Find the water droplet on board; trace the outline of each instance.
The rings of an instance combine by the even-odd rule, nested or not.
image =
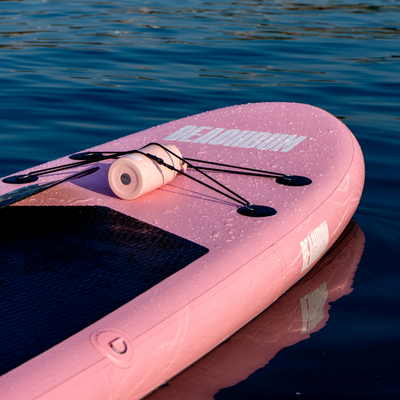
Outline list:
[[[76,199],[70,202],[69,204],[71,205],[83,203],[93,200],[92,198],[84,198],[80,199]]]

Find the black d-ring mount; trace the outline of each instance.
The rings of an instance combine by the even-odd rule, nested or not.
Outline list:
[[[276,178],[276,182],[279,184],[289,186],[306,186],[311,184],[312,180],[306,177],[294,175],[286,175]]]
[[[13,184],[19,184],[30,183],[34,182],[38,180],[38,176],[36,175],[31,175],[28,174],[24,175],[18,175],[12,176],[5,178],[2,180],[4,183]]]
[[[242,207],[241,207],[236,211],[241,215],[251,217],[266,217],[275,215],[277,212],[275,209],[270,207],[257,205],[247,205]]]

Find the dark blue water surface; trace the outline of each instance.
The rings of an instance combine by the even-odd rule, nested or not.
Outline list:
[[[289,1],[234,0],[106,1],[93,0],[31,1],[0,1],[0,177],[70,153],[178,118],[208,110],[242,103],[266,101],[283,101],[308,103],[324,109],[343,120],[359,140],[365,156],[366,178],[364,193],[355,218],[365,236],[365,249],[354,278],[353,291],[332,304],[326,326],[308,338],[282,350],[263,367],[257,370],[246,379],[227,388],[220,387],[215,399],[283,399],[297,397],[308,399],[400,399],[400,382],[398,362],[400,355],[400,263],[398,254],[400,234],[400,19],[400,0],[361,1],[309,0]]]

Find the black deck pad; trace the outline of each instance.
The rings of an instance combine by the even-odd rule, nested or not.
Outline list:
[[[58,207],[48,206],[32,207],[19,206],[3,208],[0,212],[0,348],[0,376],[54,346],[120,307],[208,252],[206,248],[183,238],[105,207],[91,206]]]

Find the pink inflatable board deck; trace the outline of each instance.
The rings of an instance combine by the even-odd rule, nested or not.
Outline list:
[[[65,157],[7,178],[0,183],[0,215],[2,227],[0,245],[1,319],[0,399],[131,399],[141,399],[164,384],[228,338],[273,303],[308,272],[338,238],[354,214],[361,196],[364,180],[363,156],[356,139],[344,124],[329,113],[309,105],[289,103],[256,103],[219,109],[168,123],[107,143],[73,157]],[[57,168],[72,163],[69,169]]]
[[[327,323],[332,303],[351,292],[354,275],[362,254],[365,240],[364,235],[358,225],[351,221],[336,242],[312,270],[266,310],[225,342],[173,379],[166,385],[147,397],[145,400],[213,400],[216,393],[225,388],[229,388],[246,379],[252,374],[264,366],[284,348],[309,339],[311,335],[324,327]],[[289,393],[288,387],[280,389],[277,385],[276,397],[283,397],[283,393]],[[268,393],[265,398],[275,398],[274,394]],[[292,364],[287,371],[295,370]]]

